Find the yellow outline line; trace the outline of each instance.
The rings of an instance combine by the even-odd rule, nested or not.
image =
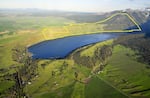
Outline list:
[[[133,31],[142,31],[142,30],[140,26],[133,18],[134,17],[131,17],[128,13],[124,13],[125,15],[129,17],[129,19],[139,28],[137,29],[133,29]]]
[[[43,28],[42,33],[46,41],[48,39],[45,33],[45,31],[48,29],[44,29]]]
[[[117,31],[129,31],[129,32],[133,31],[131,32],[136,31],[142,31],[138,23],[127,13],[123,12],[118,12],[120,13],[116,13],[112,15],[107,18],[106,18],[103,20],[93,23],[94,24],[100,23],[101,24],[109,20],[118,15],[125,15],[136,25],[138,29],[126,30],[111,30],[112,32]],[[90,23],[81,23],[79,24],[71,24],[72,26],[75,25],[73,26],[77,25],[81,25],[92,24]],[[108,30],[103,30],[106,32]]]
[[[108,17],[103,20],[93,23],[94,24],[101,24],[109,20],[118,15],[125,15],[136,25],[138,29],[124,30],[102,30],[96,32],[106,32],[104,33],[109,32],[131,32],[138,31],[142,31],[142,30],[139,24],[135,21],[133,17],[131,17],[128,13],[124,12],[118,12],[120,13],[116,13]],[[75,26],[79,26],[88,24],[92,24],[90,23],[78,23],[74,24],[70,24],[67,26],[63,26],[63,28],[68,34],[69,32],[69,31],[68,27]],[[46,35],[45,36],[45,31],[48,29],[44,29],[42,32],[43,35],[46,41],[48,39]]]

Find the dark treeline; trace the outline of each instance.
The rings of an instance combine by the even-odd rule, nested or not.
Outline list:
[[[28,95],[25,94],[23,90],[26,85],[31,81],[31,79],[37,75],[37,60],[32,60],[31,56],[28,52],[26,48],[19,46],[18,46],[12,49],[13,54],[12,57],[12,58],[19,66],[15,68],[16,72],[11,75],[13,77],[10,77],[14,80],[15,84],[15,85],[8,89],[7,94],[6,94],[8,98],[10,97],[13,98],[28,98]]]
[[[120,37],[114,41],[114,45],[119,44],[123,45],[130,48],[134,50],[136,50],[139,52],[135,55],[138,55],[138,61],[146,63],[150,65],[150,38],[146,38],[143,34],[132,34],[134,35],[129,35]]]
[[[94,56],[93,57],[87,56],[80,56],[80,54],[82,50],[82,49],[77,51],[73,54],[73,58],[75,62],[79,65],[83,66],[87,66],[87,67],[91,68],[97,65],[99,65],[98,70],[96,71],[101,71],[103,69],[107,62],[106,62],[108,57],[112,55],[112,46],[110,45],[105,45],[101,47],[97,47],[97,48],[94,53]]]
[[[143,62],[150,65],[150,38],[145,37],[145,35],[143,34],[131,34],[133,35],[129,35],[118,37],[120,38],[115,39],[112,45],[105,45],[101,47],[97,47],[97,48],[94,53],[94,56],[93,57],[87,56],[83,56],[79,55],[82,53],[80,52],[84,50],[85,49],[81,49],[77,50],[74,54],[73,52],[73,58],[75,62],[79,65],[84,66],[88,66],[86,67],[92,68],[93,66],[97,66],[98,64],[99,68],[95,70],[97,70],[97,72],[102,70],[105,66],[106,64],[107,66],[107,62],[108,56],[109,58],[112,54],[112,50],[114,46],[120,44],[124,46],[132,49],[136,51],[136,56],[138,61],[143,63]]]
[[[105,45],[100,48],[97,48],[97,49],[94,54],[95,54],[94,58],[97,59],[98,59],[102,62],[100,63],[105,63],[106,59],[110,56],[112,55],[112,46],[110,45]]]

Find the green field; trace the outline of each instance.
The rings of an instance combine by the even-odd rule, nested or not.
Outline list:
[[[123,46],[118,45],[114,47],[112,58],[111,56],[108,61],[108,65],[105,67],[103,71],[99,76],[103,79],[107,81],[122,91],[133,97],[138,98],[149,98],[150,96],[150,91],[145,89],[149,89],[150,87],[150,85],[148,81],[150,81],[149,74],[150,70],[147,68],[145,67],[148,66],[148,65],[138,62],[137,63],[136,56],[134,56],[135,53],[136,52],[128,48],[123,47]],[[145,90],[147,91],[144,91]]]
[[[0,17],[0,32],[6,31],[15,32],[17,30],[32,30],[36,29],[36,30],[44,27],[55,26],[63,26],[63,25],[74,21],[70,20],[60,17],[46,16],[41,17],[43,16],[20,16],[21,17],[17,16],[7,16],[5,17]]]

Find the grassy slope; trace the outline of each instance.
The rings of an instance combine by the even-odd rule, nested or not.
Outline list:
[[[1,81],[0,84],[0,92],[4,92],[3,91],[8,89],[9,88],[14,85],[14,81]],[[7,85],[6,86],[6,84],[7,84]]]
[[[27,45],[35,42],[36,41],[44,39],[42,38],[39,36],[38,36],[39,34],[34,35],[34,37],[33,36],[29,34],[18,34],[20,35],[15,35],[11,37],[3,39],[0,39],[0,46],[1,44],[0,50],[1,54],[0,55],[0,68],[7,68],[11,65],[16,63],[12,60],[12,48],[13,48],[18,45],[27,46]],[[34,38],[35,37],[38,37],[38,39],[33,39],[31,42],[30,38]]]
[[[0,38],[0,68],[7,68],[11,65],[15,63],[16,62],[13,62],[11,57],[12,53],[11,49],[18,45],[27,46],[29,46],[35,43],[37,43],[46,39],[43,37],[42,30],[49,27],[54,26],[55,29],[59,28],[67,23],[73,22],[72,20],[64,19],[66,18],[56,17],[31,17],[23,16],[19,17],[0,17],[0,27],[2,30],[3,26],[8,30],[12,28],[7,25],[11,23],[16,24],[10,26],[16,26],[13,29],[16,34],[10,35],[6,35]],[[37,27],[33,28],[32,25],[39,25],[38,29]],[[58,37],[55,36],[55,37],[50,36],[50,39],[54,39]],[[35,30],[29,30],[31,29],[37,29]],[[68,36],[70,35],[68,34],[67,34]],[[4,21],[4,25],[3,23]],[[28,23],[28,27],[27,25]],[[4,31],[3,29],[2,31]],[[29,32],[26,32],[27,31]]]
[[[150,82],[149,74],[150,70],[146,68],[147,65],[137,62],[135,56],[132,56],[136,53],[134,51],[128,48],[126,48],[122,46],[118,45],[119,46],[115,46],[114,48],[112,57],[109,59],[108,64],[100,75],[102,78],[121,90],[128,94],[132,95],[134,97],[141,98],[146,98],[150,97],[150,91],[141,92],[132,94],[132,92],[145,90],[150,88],[149,80]]]
[[[102,47],[104,45],[111,45],[113,42],[113,40],[106,40],[108,41],[104,41],[91,46],[90,48],[86,49],[83,51],[82,51],[80,55],[83,56],[88,56],[93,57],[94,55],[95,50],[98,48]]]
[[[48,86],[49,87],[46,86],[38,90],[33,96],[35,96],[38,98],[56,98],[68,98],[72,97],[73,98],[90,98],[94,96],[96,97],[94,98],[109,98],[111,95],[111,98],[127,98],[127,96],[131,96],[137,98],[148,98],[150,93],[149,94],[149,90],[148,91],[144,91],[141,90],[149,89],[150,86],[149,83],[150,79],[149,78],[149,69],[146,68],[147,65],[140,63],[136,61],[135,51],[132,50],[119,45],[118,45],[114,47],[112,57],[109,58],[108,63],[108,64],[102,73],[97,76],[98,77],[94,76],[90,82],[86,85],[78,82],[74,83],[73,81],[71,82],[65,82],[68,84],[63,83],[59,85],[64,85],[57,88],[52,89],[52,87]],[[92,53],[99,46],[106,44],[109,44],[113,41],[109,40],[111,41],[108,41],[96,44],[81,52],[81,54],[88,55]],[[74,67],[79,67],[79,72],[86,72],[85,68],[84,67],[82,71],[78,64]],[[69,74],[68,73],[71,75],[70,79],[74,80],[73,76],[73,72],[71,76],[72,71],[65,74]],[[53,85],[51,83],[59,79],[57,78],[53,79],[55,80],[49,81],[49,85]],[[141,92],[140,92],[132,94],[132,92],[137,92],[135,91],[143,91]],[[89,71],[85,76],[89,75],[90,75]],[[83,79],[87,77],[84,77],[80,80],[85,80]],[[66,79],[69,80],[68,76]],[[46,93],[41,93],[43,92],[48,92]],[[71,67],[68,69],[71,70]],[[55,62],[59,62],[61,61],[57,61]],[[65,79],[62,81],[66,81]]]
[[[77,79],[82,81],[86,79],[91,73],[90,73],[92,69],[87,68],[83,66],[76,65],[70,58],[69,60],[65,59],[63,60],[56,60],[48,63],[48,65],[44,68],[43,69],[40,65],[48,61],[43,61],[43,60],[39,62],[39,76],[35,78],[31,81],[32,83],[25,88],[25,91],[34,98],[34,97],[39,98],[90,98],[94,96],[96,96],[93,98],[110,98],[110,96],[113,98],[127,98],[126,96],[119,92],[99,78],[100,77],[94,76],[92,77],[91,81],[87,84],[81,83],[77,81],[74,80],[74,72],[77,71],[79,75]],[[52,70],[54,71],[58,70],[60,66],[62,66],[64,61],[66,61],[67,62],[69,66],[64,70],[63,74],[59,74],[59,71],[55,77],[52,77],[51,74]],[[88,50],[91,51],[92,49],[93,53],[95,49],[96,50],[98,46],[107,45],[113,42],[110,39],[109,41],[105,41],[101,43],[98,43],[93,46],[89,47],[88,49],[83,51],[86,55],[86,52],[84,52]],[[58,85],[53,84],[55,83],[56,81]],[[106,92],[108,93],[105,93]]]
[[[6,71],[5,72],[1,72],[0,75],[1,76],[2,76],[8,73],[12,73],[15,72],[15,69],[11,69],[8,67],[11,67],[13,65],[18,66],[22,66],[20,65],[19,65],[15,62],[12,59],[12,49],[16,46],[20,45],[26,47],[38,42],[45,40],[41,32],[41,30],[40,28],[51,26],[58,26],[66,24],[64,23],[72,22],[72,21],[67,19],[54,17],[0,17],[0,23],[1,31],[8,30],[12,31],[11,30],[15,31],[16,34],[11,35],[7,35],[0,37],[0,69],[6,69]],[[0,87],[0,92],[2,92],[7,88],[11,87],[11,86],[15,83],[4,80],[2,77],[0,79],[0,85],[6,85]],[[15,25],[10,25],[11,26],[16,26],[14,27],[9,27],[9,24],[12,23],[17,24]],[[33,25],[37,25],[40,27],[33,27]],[[31,29],[38,29],[36,30],[29,30]],[[55,37],[51,38],[54,39],[55,39]],[[38,24],[35,23],[39,22],[38,23]],[[27,25],[28,23],[28,27]],[[16,31],[17,30],[19,31]],[[29,32],[26,32],[27,31]]]
[[[8,38],[0,39],[0,47],[1,45],[0,50],[0,69],[7,69],[7,71],[6,72],[2,72],[1,71],[0,76],[6,75],[4,74],[10,74],[15,72],[15,71],[14,67],[13,69],[8,68],[11,67],[12,65],[17,66],[22,66],[20,65],[19,65],[15,62],[12,60],[12,48],[13,48],[17,45],[23,45],[25,46],[29,44],[34,43],[40,40],[43,40],[43,38],[38,35],[40,34],[37,34],[33,36],[29,34],[18,34],[20,35],[15,35]],[[11,81],[10,82],[6,80],[5,81],[1,76],[0,80],[0,85],[4,85],[2,86],[0,86],[0,92],[2,92],[8,88],[10,88],[14,83],[15,82]],[[33,37],[33,40],[31,42],[30,36],[31,38]],[[36,37],[38,38],[36,38],[34,39],[35,36]]]
[[[72,92],[76,93],[73,88],[70,88],[70,85],[76,85],[75,89],[76,88],[78,88],[76,84],[77,84],[74,79],[74,72],[77,71],[79,75],[78,78],[85,79],[83,78],[87,77],[90,72],[90,70],[88,68],[84,67],[75,66],[73,60],[55,60],[57,61],[53,61],[47,65],[43,70],[43,68],[39,66],[39,76],[35,78],[32,80],[32,84],[27,86],[25,89],[25,91],[29,93],[31,95],[36,96],[36,98],[39,96],[55,95],[59,97],[59,93],[63,93],[61,94],[60,95],[60,97],[65,96],[66,96],[66,98],[69,98],[70,95],[66,95],[65,93],[71,92],[69,91],[72,90]],[[60,67],[64,65],[63,64],[64,61],[68,63],[68,67],[65,68],[62,74],[61,72],[60,74],[59,69]],[[56,75],[54,76],[51,75],[52,70],[53,71],[56,71]],[[65,91],[63,90],[62,92],[62,89],[68,89],[70,89]],[[38,63],[44,63],[44,61],[42,61]],[[55,85],[55,81],[57,84],[59,85]],[[49,97],[45,97],[43,98],[47,98]],[[81,87],[80,89],[82,89]],[[69,88],[68,87],[69,85]]]
[[[110,96],[113,98],[128,98],[116,90],[112,87],[107,84],[103,81],[98,78],[99,77],[94,76],[91,81],[87,84],[84,84],[74,80],[74,72],[77,71],[79,75],[78,77],[79,81],[80,79],[83,80],[88,77],[89,74],[90,76],[90,69],[87,68],[83,66],[75,65],[74,64],[72,60],[60,60],[56,60],[47,65],[44,69],[40,67],[39,68],[39,76],[35,78],[30,82],[33,84],[28,85],[24,90],[34,98],[90,98],[94,96],[96,96],[93,98],[110,98]],[[52,77],[51,74],[52,70],[58,70],[60,65],[61,67],[63,62],[64,61],[66,61],[69,65],[64,71],[62,74],[59,74],[59,71],[55,77]],[[57,85],[54,84],[56,81]],[[40,62],[43,63],[43,61]],[[107,90],[107,94],[106,92]]]
[[[97,77],[96,76],[92,78],[91,82],[87,85],[85,87],[85,98],[110,98],[111,95],[111,98],[128,98],[128,97],[119,92],[109,85]]]

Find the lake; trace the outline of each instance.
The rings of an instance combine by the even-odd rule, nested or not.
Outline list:
[[[35,59],[53,59],[64,58],[70,54],[70,53],[79,48],[84,46],[99,42],[115,38],[122,35],[127,34],[125,33],[101,33],[99,34],[91,34],[75,36],[66,37],[57,39],[44,41],[31,46],[31,47],[28,48],[28,50],[31,54],[32,52],[32,58]]]

